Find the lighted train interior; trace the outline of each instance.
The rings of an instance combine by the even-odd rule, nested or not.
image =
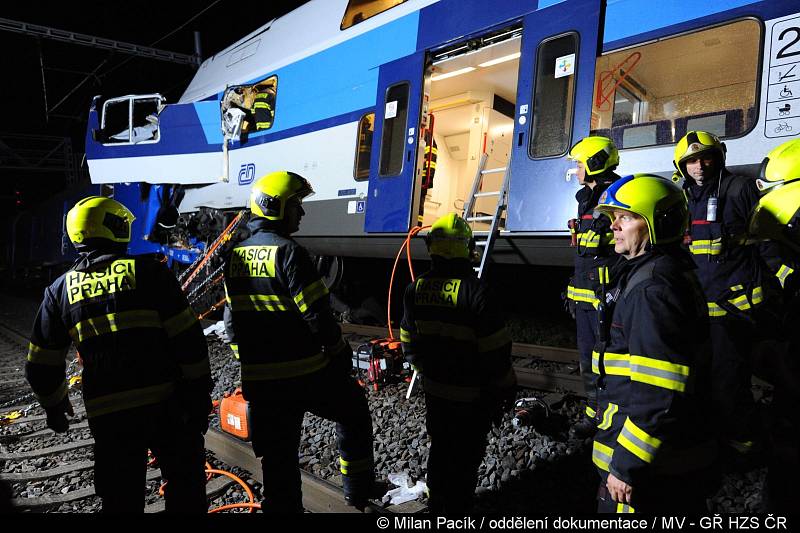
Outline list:
[[[461,212],[467,200],[484,150],[488,156],[485,168],[490,169],[508,166],[510,158],[520,53],[521,28],[511,28],[458,45],[451,49],[433,54],[431,64],[426,74],[426,82],[429,89],[429,110],[428,127],[432,129],[437,151],[436,167],[433,182],[424,199],[423,225],[430,225],[439,217],[451,211]],[[477,199],[475,211],[480,214],[494,214],[497,198],[489,196]],[[501,188],[503,173],[484,176],[482,191],[495,191]],[[422,169],[422,180],[426,179],[427,168],[424,153],[418,167]],[[475,223],[475,229],[488,229],[487,223]]]
[[[594,97],[591,128],[593,134],[611,137],[620,149],[640,148],[677,142],[688,131],[702,129],[724,137],[734,137],[749,131],[756,119],[756,98],[761,26],[755,19],[743,19],[732,23],[616,51],[599,57],[596,64]]]

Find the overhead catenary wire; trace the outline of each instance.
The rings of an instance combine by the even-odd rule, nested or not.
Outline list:
[[[176,28],[150,44],[151,47],[155,45],[178,32],[201,15],[223,0],[215,0],[215,1],[191,17],[185,22]],[[101,77],[106,77],[131,61],[134,58],[131,56],[101,75]]]

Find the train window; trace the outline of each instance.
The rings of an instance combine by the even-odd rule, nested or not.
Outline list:
[[[388,88],[386,95],[380,157],[380,176],[397,176],[402,171],[406,140],[406,126],[408,109],[409,83],[402,83]]]
[[[407,1],[408,0],[349,0],[345,13],[340,26],[340,30],[344,30]]]
[[[574,100],[576,54],[578,41],[577,34],[571,33],[549,39],[540,43],[537,52],[537,57],[534,92],[531,143],[528,151],[533,158],[544,158],[564,155],[570,146]]]
[[[160,137],[158,116],[163,106],[162,98],[156,94],[140,97],[130,97],[113,99],[106,102],[103,109],[102,126],[102,141],[107,144],[133,144],[151,142],[158,142]]]
[[[273,125],[275,117],[278,77],[274,75],[248,85],[240,85],[228,87],[221,101],[222,124],[225,135],[229,138],[237,138],[243,134],[266,130],[270,129]]]
[[[356,157],[354,168],[354,177],[356,181],[363,181],[369,179],[371,151],[374,129],[374,125],[375,113],[373,112],[364,115],[359,121]]]
[[[757,20],[746,19],[692,33],[666,38],[643,45],[604,55],[597,59],[591,128],[594,133],[611,137],[620,149],[674,143],[691,130],[700,129],[710,131],[722,137],[741,136],[755,125],[761,36],[761,25]]]

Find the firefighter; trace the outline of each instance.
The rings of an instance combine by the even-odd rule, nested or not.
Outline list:
[[[567,289],[567,301],[576,321],[580,369],[587,398],[584,415],[573,428],[575,435],[581,439],[594,435],[597,425],[596,378],[591,369],[592,350],[596,342],[597,325],[595,292],[599,286],[598,271],[617,259],[612,241],[613,234],[607,217],[594,216],[593,212],[601,195],[619,176],[613,172],[619,163],[618,150],[609,138],[597,136],[589,136],[575,144],[569,152],[569,158],[577,162],[577,180],[582,187],[575,195],[578,205],[578,217],[569,222],[575,248],[574,275]]]
[[[290,237],[298,230],[303,215],[302,200],[313,193],[310,182],[294,172],[279,171],[264,176],[253,185],[250,200],[252,218],[248,225],[252,235],[234,247],[227,256],[224,269],[226,294],[225,322],[229,337],[237,349],[241,365],[242,393],[249,403],[254,453],[261,458],[264,474],[264,512],[302,512],[300,471],[298,465],[298,448],[305,411],[335,421],[345,498],[348,504],[362,509],[373,488],[372,423],[364,391],[352,377],[352,352],[330,310],[328,289],[317,272],[307,251]]]
[[[713,134],[702,131],[690,131],[677,143],[674,153],[674,165],[683,178],[689,207],[690,225],[686,240],[697,268],[697,275],[706,297],[711,339],[713,403],[721,441],[737,452],[747,454],[753,449],[758,423],[751,388],[752,371],[750,357],[753,339],[756,333],[755,322],[771,282],[758,247],[744,244],[749,215],[759,200],[755,180],[733,174],[725,168],[725,145]]]
[[[800,415],[797,407],[800,403],[800,338],[797,325],[800,321],[800,293],[795,275],[787,279],[795,283],[784,283],[788,297],[778,321],[780,335],[770,341],[758,343],[755,358],[765,360],[764,366],[770,370],[766,377],[775,387],[770,416],[768,468],[766,488],[767,511],[784,514],[796,512],[799,502],[796,483],[800,475],[800,456],[797,435],[800,430]],[[790,274],[800,266],[800,152],[800,140],[795,139],[782,144],[770,152],[764,161],[758,185],[765,194],[760,200],[751,218],[749,231],[751,235],[779,243],[785,267]]]
[[[142,512],[148,448],[153,452],[168,483],[165,488],[166,508],[169,512],[205,513],[207,509],[204,468],[204,438],[210,412],[212,383],[206,343],[201,327],[174,277],[164,263],[151,258],[126,256],[134,216],[124,205],[110,198],[91,196],[80,201],[67,213],[66,232],[80,254],[76,263],[47,288],[33,326],[25,371],[28,381],[47,414],[47,426],[59,433],[68,430],[68,416],[73,414],[65,377],[65,355],[73,343],[81,355],[83,397],[90,429],[94,439],[95,488],[102,501],[102,512]]]
[[[251,113],[255,123],[256,131],[269,129],[272,125],[274,118],[274,111],[276,92],[274,86],[262,84],[256,87],[256,92],[251,110]]]
[[[433,182],[436,170],[438,154],[438,148],[431,129],[425,128],[424,139],[425,144],[423,166],[423,177],[420,189],[420,202],[418,216],[418,226],[423,226],[424,208],[424,204],[429,190],[433,188]]]
[[[708,332],[705,301],[693,271],[695,266],[680,244],[688,222],[686,199],[681,189],[669,180],[645,174],[622,177],[609,187],[599,200],[598,210],[611,219],[616,251],[622,258],[610,269],[608,278],[604,277],[598,307],[599,339],[594,351],[592,365],[597,376],[599,424],[593,447],[593,460],[602,479],[598,505],[599,512],[644,512],[697,513],[705,511],[705,494],[712,485],[711,466],[715,458],[716,442],[706,428],[704,412],[710,387],[707,363],[703,360]]]
[[[427,469],[427,482],[430,492],[429,510],[435,514],[463,515],[470,511],[479,467],[485,453],[487,434],[493,422],[499,424],[504,411],[513,404],[517,381],[510,362],[511,340],[502,320],[498,303],[486,284],[476,278],[470,259],[475,246],[471,230],[464,219],[451,212],[434,223],[427,238],[427,246],[433,262],[432,269],[407,287],[404,297],[404,315],[401,325],[401,339],[406,359],[422,373],[426,402],[426,424],[431,443]]]

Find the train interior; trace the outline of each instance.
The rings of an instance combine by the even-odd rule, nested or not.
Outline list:
[[[486,169],[506,167],[510,159],[520,51],[521,28],[509,28],[433,54],[426,76],[429,98],[427,128],[432,129],[437,155],[432,182],[428,177],[427,157],[422,150],[418,168],[422,169],[422,181],[428,180],[431,184],[424,199],[423,225],[430,225],[439,217],[451,211],[461,212],[468,198],[483,152],[487,153]],[[488,215],[494,214],[497,199],[493,196],[477,198],[475,213]],[[484,176],[481,191],[498,191],[502,185],[503,172]],[[488,223],[478,221],[473,227],[477,230],[488,229]]]
[[[756,121],[755,102],[756,98],[760,32],[759,22],[751,19],[743,19],[732,23],[649,43],[604,55],[597,59],[595,77],[595,95],[592,113],[591,133],[612,138],[619,149],[635,148],[678,142],[688,131],[702,129],[724,137],[735,137],[748,131]]]

